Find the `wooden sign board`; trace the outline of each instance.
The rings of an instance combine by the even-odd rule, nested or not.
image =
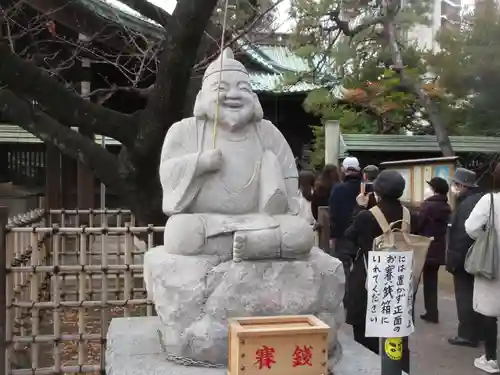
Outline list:
[[[275,375],[327,375],[328,345],[328,335],[330,327],[314,316],[310,315],[303,316],[278,316],[239,318],[231,319],[229,323],[229,362],[228,375],[254,375],[258,374]]]
[[[439,158],[416,159],[386,162],[379,164],[383,169],[394,170],[398,171],[405,178],[406,184],[405,190],[401,199],[403,202],[408,203],[412,206],[418,207],[424,199],[424,192],[427,185],[427,181],[434,177],[441,177],[449,182],[455,172],[456,164],[458,157],[441,157]],[[450,190],[448,198],[451,206],[454,207],[454,200]]]

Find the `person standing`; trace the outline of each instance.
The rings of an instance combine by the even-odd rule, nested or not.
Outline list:
[[[341,260],[344,266],[347,281],[351,264],[350,259],[350,255],[353,251],[351,242],[345,238],[345,231],[351,223],[354,210],[357,206],[356,198],[360,192],[361,181],[362,179],[360,165],[358,159],[354,157],[347,157],[343,160],[342,167],[344,174],[344,179],[342,183],[333,186],[329,201],[330,229],[330,241],[334,256]]]
[[[446,270],[453,275],[457,313],[459,322],[457,335],[448,339],[448,342],[452,345],[471,347],[477,347],[480,339],[480,329],[478,329],[480,321],[480,315],[473,310],[473,299],[474,277],[466,272],[464,267],[466,255],[474,241],[467,234],[465,228],[465,222],[473,210],[482,195],[479,191],[476,181],[476,175],[473,171],[463,168],[457,168],[452,181],[452,192],[457,195],[456,200],[456,209],[453,215],[449,232],[448,248],[446,255]]]
[[[449,186],[446,180],[439,177],[435,177],[427,182],[428,188],[426,189],[425,198],[420,207],[418,221],[417,234],[427,237],[432,237],[435,239],[430,244],[423,270],[423,287],[424,301],[426,313],[421,315],[422,320],[432,323],[439,323],[438,300],[438,274],[440,267],[445,264],[446,248],[446,239],[447,229],[451,212],[451,208],[449,204],[447,195],[449,191]]]
[[[372,249],[374,239],[383,234],[382,230],[375,217],[370,210],[362,210],[355,218],[353,222],[345,232],[345,237],[353,243],[358,252],[354,255],[353,267],[349,279],[345,301],[346,312],[346,323],[352,325],[354,338],[359,343],[375,353],[379,353],[379,338],[373,337],[366,337],[365,330],[367,307],[367,297],[366,282],[367,278],[366,265],[368,254]],[[398,222],[394,228],[401,229],[401,223],[404,207],[400,201],[406,182],[398,171],[386,170],[380,173],[374,183],[374,190],[379,198],[378,206],[389,223]],[[409,374],[409,354],[407,337],[403,342],[403,371]],[[417,221],[412,219],[410,223],[410,230],[414,234]]]
[[[340,183],[340,175],[337,166],[330,164],[326,164],[319,175],[316,179],[314,183],[313,195],[311,202],[311,207],[312,213],[316,221],[318,220],[318,208],[324,206],[329,206],[329,200],[332,189],[336,184]]]
[[[500,373],[497,358],[497,320],[500,315],[500,268],[497,266],[497,273],[495,279],[491,280],[477,275],[474,279],[473,306],[475,311],[481,315],[483,337],[485,350],[485,354],[474,360],[474,366],[488,373]],[[500,259],[500,247],[498,243],[500,239],[500,162],[496,167],[493,174],[493,180],[495,191],[494,193],[484,195],[475,206],[465,224],[465,229],[469,236],[475,239],[483,232],[485,226],[489,220],[493,220],[494,224],[493,230],[496,235],[497,243],[496,249],[497,253],[497,259]],[[492,218],[490,218],[490,211]]]

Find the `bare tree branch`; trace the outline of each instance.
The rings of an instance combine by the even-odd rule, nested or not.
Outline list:
[[[398,43],[394,21],[394,17],[399,9],[396,1],[392,0],[384,0],[384,4],[386,11],[386,17],[383,23],[386,40],[392,56],[393,68],[399,75],[401,84],[409,89],[418,99],[420,103],[426,110],[430,121],[434,129],[438,144],[444,156],[453,156],[454,152],[450,141],[448,131],[446,125],[442,123],[437,106],[429,97],[420,84],[409,79],[405,71],[404,64],[399,43]]]
[[[55,146],[63,153],[89,166],[100,180],[117,191],[123,193],[126,186],[123,182],[122,178],[119,174],[119,167],[117,159],[111,154],[97,144],[92,140],[79,134],[71,129],[59,123],[42,112],[36,110],[34,106],[20,99],[13,93],[6,89],[0,90],[0,113],[3,120],[17,124],[23,128],[36,136],[44,142]]]
[[[404,63],[401,52],[401,47],[398,41],[395,23],[395,18],[400,9],[401,4],[399,0],[381,0],[379,4],[381,8],[380,16],[369,17],[364,20],[357,26],[351,29],[348,22],[340,19],[340,10],[338,9],[329,15],[336,25],[337,28],[341,30],[343,34],[351,38],[361,32],[377,25],[381,25],[384,29],[381,33],[382,39],[391,52],[392,62],[392,68],[399,76],[401,85],[416,96],[420,104],[427,112],[428,117],[434,129],[439,146],[444,156],[450,156],[454,155],[446,125],[442,123],[437,106],[426,93],[419,83],[411,80],[405,72]]]
[[[21,97],[26,97],[36,101],[46,109],[49,114],[66,126],[84,127],[93,132],[111,137],[127,145],[131,145],[133,140],[136,126],[133,117],[103,107],[83,99],[75,93],[70,91],[62,84],[32,63],[14,55],[8,45],[3,40],[0,44],[0,82]]]
[[[384,19],[382,16],[370,17],[365,18],[362,22],[353,28],[351,28],[348,21],[342,20],[340,18],[340,9],[338,9],[329,15],[335,23],[338,29],[341,30],[344,35],[349,37],[353,37],[362,32],[372,27],[383,23]]]

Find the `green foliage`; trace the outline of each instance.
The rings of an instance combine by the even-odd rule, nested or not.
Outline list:
[[[292,50],[308,62],[310,70],[293,78],[287,77],[288,82],[301,80],[315,84],[323,88],[311,92],[304,102],[304,108],[325,120],[339,120],[343,133],[401,133],[406,130],[428,132],[431,128],[421,117],[425,118],[425,112],[417,103],[416,97],[401,87],[399,74],[393,70],[393,57],[380,22],[370,22],[381,18],[381,8],[378,2],[366,0],[292,0],[291,16],[295,19],[296,25],[291,43]],[[428,24],[433,4],[433,0],[407,0],[403,8],[397,12],[394,22],[407,78],[421,84],[421,78],[427,71],[423,52],[414,44],[407,42],[406,37],[410,29],[418,24]],[[312,127],[316,138],[313,147],[313,159],[315,164],[321,164],[324,147],[321,127]],[[445,104],[442,96],[443,92],[432,82],[423,86],[428,95]],[[351,31],[355,29],[356,33],[346,36],[347,27]],[[360,24],[371,24],[360,29]]]
[[[339,28],[338,9],[342,10],[344,17],[359,18],[356,22],[351,21],[351,28],[379,15],[379,9],[369,1],[339,0],[293,0],[291,14],[297,23],[291,43],[291,47],[296,54],[308,61],[311,70],[294,77],[287,77],[287,82],[308,81],[324,88],[311,92],[304,103],[305,109],[325,119],[342,119],[342,131],[384,133],[399,132],[402,127],[413,127],[407,120],[415,111],[415,97],[400,90],[399,76],[391,70],[392,56],[380,34],[380,28],[376,25],[367,28],[351,37],[346,37]],[[425,15],[430,9],[431,0],[407,1],[405,7],[396,16],[398,32],[401,36],[417,23],[424,23],[428,21]],[[414,44],[401,45],[407,75],[417,80],[426,70],[422,54]],[[348,90],[343,92],[335,89],[340,86]]]
[[[325,142],[325,137],[324,128],[323,124],[318,126],[310,126],[313,133],[314,138],[312,148],[312,152],[310,158],[312,166],[316,170],[321,170],[324,164]]]
[[[441,51],[434,55],[426,56],[429,64],[439,77],[439,84],[447,89],[449,96],[449,100],[453,105],[448,111],[448,115],[459,121],[457,126],[462,134],[500,135],[500,127],[497,122],[500,117],[500,107],[498,103],[498,89],[500,85],[500,7],[493,1],[484,1],[475,11],[464,18],[464,24],[461,29],[444,29],[438,35]]]

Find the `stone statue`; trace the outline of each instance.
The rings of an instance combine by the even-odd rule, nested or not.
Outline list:
[[[173,125],[166,135],[161,155],[160,178],[163,190],[163,211],[170,217],[165,227],[164,244],[148,251],[145,256],[144,276],[149,296],[153,300],[162,323],[161,339],[168,354],[213,364],[227,364],[227,319],[231,317],[270,315],[314,314],[332,327],[330,342],[332,358],[338,358],[337,330],[343,319],[344,274],[340,262],[313,246],[313,233],[309,224],[298,216],[298,175],[293,154],[284,137],[272,123],[263,119],[263,111],[256,94],[251,89],[249,73],[227,48],[222,55],[207,68],[194,108],[194,117],[185,119]]]
[[[283,136],[273,124],[263,118],[263,111],[256,95],[251,88],[247,71],[241,63],[233,59],[231,51],[226,50],[220,60],[213,62],[205,72],[201,89],[196,100],[193,118],[185,119],[173,125],[167,133],[161,155],[160,176],[163,189],[163,211],[170,217],[164,234],[166,251],[173,254],[193,255],[202,254],[213,254],[229,260],[234,252],[235,259],[270,258],[299,258],[307,255],[313,246],[314,238],[310,225],[296,215],[298,210],[298,176],[294,157],[290,148]],[[217,103],[219,108],[217,125],[215,121]]]

